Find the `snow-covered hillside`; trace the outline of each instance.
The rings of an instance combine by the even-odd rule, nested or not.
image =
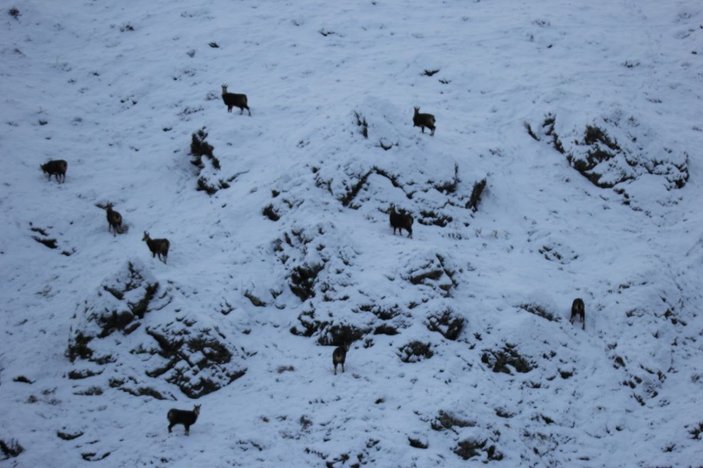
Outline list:
[[[703,8],[697,1],[447,1],[379,0],[353,2],[294,1],[24,1],[0,4],[0,151],[4,164],[0,176],[0,414],[0,460],[9,466],[226,466],[429,467],[489,463],[505,466],[701,466],[703,455],[703,238],[701,149],[703,144]],[[167,432],[169,408],[188,409],[203,406],[187,437],[181,425]],[[231,92],[247,94],[252,116],[227,111],[220,94],[223,82]],[[412,237],[395,234],[388,221],[391,205],[413,214]],[[145,233],[171,241],[166,263],[154,258],[142,238]],[[68,161],[65,184],[43,174],[39,165],[56,158]],[[413,106],[436,116],[436,135],[413,127]],[[123,233],[110,234],[104,208],[109,202],[123,215]],[[344,373],[333,374],[332,351],[350,340]],[[585,330],[568,320],[573,299],[585,302]]]

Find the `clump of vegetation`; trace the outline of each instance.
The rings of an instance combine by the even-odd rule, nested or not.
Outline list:
[[[14,458],[20,455],[24,451],[24,447],[22,447],[18,441],[14,439],[7,441],[0,439],[0,450],[4,456],[0,460],[6,460],[10,458]]]
[[[205,192],[209,195],[213,195],[218,191],[222,189],[226,189],[230,187],[230,183],[236,175],[229,179],[219,179],[213,183],[209,181],[206,177],[202,176],[198,178],[196,190]]]
[[[457,339],[464,327],[465,319],[450,309],[443,310],[445,311],[432,314],[428,317],[426,325],[429,330],[434,332],[438,332],[445,338],[453,341]]]
[[[440,410],[437,417],[431,422],[432,429],[436,431],[451,430],[455,427],[463,428],[468,427],[476,427],[476,421],[469,421],[444,410]]]
[[[86,336],[80,330],[70,338],[66,354],[70,361],[73,362],[78,358],[89,360],[93,354],[93,350],[88,345],[93,338],[92,336]]]
[[[453,175],[451,179],[440,182],[433,183],[433,187],[438,191],[446,195],[450,195],[456,193],[460,182],[459,173],[459,168],[457,162],[454,165],[454,171]]]
[[[368,139],[368,124],[365,117],[360,113],[356,111],[354,111],[354,116],[356,120],[356,124],[360,129],[360,131],[364,138]]]
[[[79,380],[101,374],[103,370],[95,371],[88,369],[82,369],[78,370],[74,369],[68,372],[67,377],[72,380]]]
[[[324,331],[318,339],[318,344],[325,346],[339,346],[359,340],[361,340],[370,330],[366,328],[362,328],[347,324],[334,324],[323,327]]]
[[[484,178],[474,184],[471,195],[469,201],[466,206],[467,209],[470,209],[474,212],[476,212],[487,183],[486,179]]]
[[[83,435],[84,433],[80,431],[75,432],[71,432],[57,431],[57,437],[58,437],[63,440],[69,441],[77,438]]]
[[[443,295],[448,296],[453,288],[458,285],[454,277],[456,272],[447,265],[447,262],[444,256],[438,254],[425,260],[420,266],[412,268],[406,278],[412,285],[424,285],[439,289]]]
[[[560,153],[564,155],[565,150],[560,140],[558,135],[555,130],[556,118],[555,114],[547,114],[544,119],[542,126],[545,135],[551,138],[551,144],[554,149]]]
[[[601,181],[602,174],[595,170],[597,165],[608,161],[616,157],[622,150],[615,140],[610,138],[606,131],[595,125],[587,125],[584,133],[583,144],[591,147],[586,153],[585,158],[577,157],[571,154],[566,157],[572,166],[595,185],[604,188],[609,188],[615,185],[615,183],[623,181],[630,177],[624,176],[624,179],[615,181]]]
[[[481,359],[482,363],[490,366],[493,372],[500,373],[512,374],[512,369],[520,373],[527,373],[537,366],[524,357],[517,352],[514,345],[510,344],[506,344],[501,350],[484,350]]]
[[[529,124],[524,125],[532,138],[539,141],[544,137],[549,139],[552,147],[565,156],[570,165],[598,188],[613,188],[624,182],[635,180],[646,174],[664,177],[667,183],[667,189],[679,189],[685,186],[689,177],[687,153],[675,155],[671,149],[664,147],[647,149],[637,138],[638,133],[647,136],[648,133],[634,117],[623,118],[619,115],[599,118],[594,122],[587,124],[580,134],[567,136],[567,147],[565,147],[556,131],[556,116],[548,113],[542,124],[542,133],[535,132]],[[611,133],[618,134],[622,141],[618,141]],[[623,194],[623,189],[619,188],[618,192]],[[658,155],[653,158],[649,153]]]
[[[409,445],[414,448],[422,449],[426,449],[429,447],[429,443],[426,437],[422,436],[408,436]]]
[[[540,305],[536,304],[522,304],[517,307],[529,313],[533,314],[550,321],[557,322],[559,321],[559,317],[550,312]]]
[[[450,223],[454,220],[452,216],[437,212],[433,210],[420,210],[420,216],[418,222],[423,225],[430,226],[446,227]]]
[[[301,312],[298,317],[298,321],[302,329],[297,326],[291,327],[290,332],[295,335],[309,337],[316,333],[320,330],[327,326],[330,322],[318,320],[315,315],[315,311],[313,307],[312,309]]]
[[[190,149],[190,153],[193,157],[191,163],[201,169],[205,166],[202,161],[202,157],[204,156],[210,159],[214,168],[220,170],[220,161],[213,155],[214,147],[206,141],[208,134],[206,131],[205,126],[192,134],[192,137]]]
[[[292,292],[303,301],[315,296],[315,282],[319,273],[323,270],[325,264],[305,264],[294,267],[291,273],[289,286]]]
[[[191,163],[196,166],[199,170],[196,186],[196,190],[205,192],[209,195],[213,195],[220,190],[229,188],[232,181],[236,179],[239,173],[227,178],[222,178],[216,177],[221,168],[220,160],[214,154],[214,147],[206,141],[208,135],[205,126],[192,134],[190,149]],[[211,168],[206,167],[206,160]]]
[[[398,351],[398,355],[401,361],[407,363],[414,363],[431,358],[434,354],[430,344],[415,340],[403,345]]]
[[[398,331],[396,327],[388,325],[384,323],[380,325],[375,328],[373,333],[376,335],[384,335],[393,336],[398,334]]]
[[[375,304],[365,304],[358,307],[358,311],[363,312],[370,312],[376,317],[381,320],[389,320],[394,318],[400,315],[401,313],[399,306],[397,304],[392,306],[382,306]]]
[[[101,387],[97,386],[90,386],[88,388],[74,392],[74,395],[85,396],[98,396],[103,394],[103,391]]]
[[[46,230],[36,226],[31,226],[30,230],[40,235],[33,235],[32,238],[36,241],[51,249],[55,249],[58,248],[57,241],[55,238],[50,238],[48,233]]]
[[[690,431],[688,432],[691,434],[692,438],[696,440],[700,440],[701,438],[701,434],[703,434],[703,421],[699,423]]]
[[[280,216],[273,206],[273,204],[269,204],[263,208],[262,213],[265,216],[272,221],[278,221],[280,218]]]
[[[83,452],[81,455],[84,460],[87,461],[99,461],[104,459],[108,457],[111,453],[112,452],[105,452],[101,454],[98,454],[94,452]]]
[[[146,332],[155,339],[161,349],[159,354],[167,360],[164,366],[146,372],[149,377],[155,377],[164,376],[166,381],[177,386],[187,396],[191,398],[199,398],[222,388],[245,374],[247,370],[238,368],[232,369],[228,365],[232,361],[233,353],[225,343],[213,335],[211,329],[203,329],[194,332],[189,328],[177,333],[150,329]],[[157,391],[143,386],[131,387],[122,384],[119,388],[130,393],[143,394],[159,399],[166,398]],[[203,372],[193,373],[193,369],[203,370],[208,369],[212,370],[209,375]]]
[[[464,460],[468,460],[484,452],[488,461],[498,461],[503,459],[503,454],[496,449],[495,445],[490,445],[486,448],[487,442],[486,440],[464,439],[457,444],[453,451]]]

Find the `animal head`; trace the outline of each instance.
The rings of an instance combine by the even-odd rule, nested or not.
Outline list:
[[[202,405],[194,405],[194,407],[193,412],[197,415],[199,415],[200,410],[201,406]]]
[[[222,84],[222,89],[223,93],[226,93],[227,92],[228,84]]]
[[[414,109],[414,113],[417,114],[419,113],[420,107],[415,106]]]
[[[144,235],[142,240],[144,241],[148,241],[150,239],[149,234],[147,231],[144,231]]]

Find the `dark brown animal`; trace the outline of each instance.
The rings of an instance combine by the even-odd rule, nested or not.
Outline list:
[[[408,237],[412,237],[412,232],[413,218],[411,214],[401,209],[400,212],[397,212],[394,205],[391,205],[389,217],[390,224],[393,229],[393,233],[395,234],[397,229],[402,236],[402,230],[405,229],[408,233]]]
[[[43,172],[48,175],[48,179],[50,180],[53,174],[56,178],[57,182],[61,183],[65,181],[65,177],[67,169],[67,162],[64,160],[51,160],[46,163],[40,166]]]
[[[241,94],[231,93],[227,92],[227,85],[223,83],[222,88],[222,97],[224,102],[228,109],[228,112],[231,112],[233,107],[240,107],[240,114],[242,114],[244,109],[247,110],[249,115],[251,116],[250,110],[248,106],[248,99],[246,94]]]
[[[414,107],[414,112],[413,121],[414,127],[421,127],[422,133],[424,133],[424,129],[427,128],[431,130],[431,136],[433,136],[435,132],[435,124],[436,120],[433,114],[425,113],[419,113],[420,107]]]
[[[200,410],[200,405],[195,405],[193,411],[186,410],[172,409],[168,411],[167,418],[169,422],[168,430],[170,434],[173,427],[179,424],[183,425],[185,429],[185,434],[189,436],[189,429],[197,420]]]
[[[149,248],[152,253],[152,257],[158,256],[160,260],[161,260],[166,264],[170,243],[167,239],[151,239],[148,233],[145,230],[143,239],[147,244]]]
[[[585,330],[585,308],[584,301],[580,298],[575,298],[572,304],[570,319],[570,323],[574,323],[575,321],[580,320],[582,324],[582,329]]]
[[[106,211],[109,231],[113,232],[113,236],[118,233],[122,233],[122,217],[120,213],[112,209],[113,205],[109,202],[106,206]]]
[[[332,358],[334,367],[334,373],[336,376],[337,369],[337,365],[341,364],[342,371],[344,374],[344,366],[347,352],[351,344],[347,342],[341,346],[337,347],[333,352]]]

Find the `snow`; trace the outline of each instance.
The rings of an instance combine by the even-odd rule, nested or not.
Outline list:
[[[348,3],[301,1],[126,2],[30,0],[0,7],[0,154],[5,156],[0,178],[0,333],[0,412],[5,416],[0,441],[25,448],[16,458],[0,452],[7,466],[76,466],[90,459],[103,466],[462,466],[483,461],[506,466],[696,466],[703,460],[701,395],[703,231],[700,149],[703,145],[703,11],[696,1],[594,1],[583,4],[554,0],[538,2],[377,0]],[[123,284],[131,266],[160,288],[134,332],[117,327],[101,338],[100,318],[140,301],[142,285],[120,300],[104,288]],[[574,160],[589,156],[583,133],[590,124],[605,130],[624,152],[598,166],[608,187],[598,187],[577,171]],[[221,169],[206,161],[202,173],[190,161],[191,134],[205,127]],[[77,330],[90,331],[95,349],[113,358],[104,362],[69,355],[68,347]],[[181,425],[168,434],[166,414],[170,408],[190,409],[201,403],[201,415],[186,438]],[[414,214],[413,236],[393,235],[387,216],[391,203]],[[513,350],[530,364],[530,371],[493,372],[495,352]],[[231,92],[247,93],[252,116],[227,112],[219,93],[224,82]],[[191,400],[174,381],[207,376],[220,388]],[[331,352],[343,337],[348,325],[354,338],[343,373],[333,374]],[[464,320],[458,338],[452,340],[427,326],[444,312]],[[143,231],[172,242],[167,264],[153,258],[142,239]],[[100,205],[111,202],[123,216],[128,232],[112,236]],[[38,166],[50,159],[68,160],[66,183],[48,180]],[[412,127],[413,106],[437,116],[435,137]],[[401,348],[415,340],[430,345],[432,357],[403,362]],[[571,302],[580,296],[586,304],[586,329],[569,324]],[[467,207],[476,183],[487,180],[476,212]],[[153,336],[160,332],[183,347],[170,355]],[[200,176],[219,189],[211,195],[195,189]],[[217,358],[224,347],[233,359],[213,365]],[[153,371],[173,359],[173,367],[161,374]],[[554,148],[553,134],[561,139],[564,155]],[[368,138],[363,137],[358,117],[367,121]],[[55,239],[56,250],[36,241]],[[428,448],[411,447],[411,437]],[[267,206],[280,218],[263,215]]]

